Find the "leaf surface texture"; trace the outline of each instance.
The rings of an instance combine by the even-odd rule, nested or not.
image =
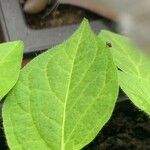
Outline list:
[[[79,150],[81,149],[95,138],[99,131],[109,119],[112,113],[116,100],[118,92],[117,72],[110,53],[105,49],[105,45],[101,44],[90,28],[87,21],[83,21],[79,29],[66,41],[62,44],[40,55],[32,61],[22,70],[18,83],[8,97],[5,102],[3,110],[4,126],[8,144],[11,150]]]

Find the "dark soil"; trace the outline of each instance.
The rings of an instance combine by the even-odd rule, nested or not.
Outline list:
[[[117,104],[114,111],[113,115],[109,122],[107,124],[98,135],[93,142],[83,149],[84,150],[150,150],[150,119],[144,113],[140,111],[136,108],[128,101],[124,101]],[[1,124],[0,131],[0,150],[7,150],[7,147],[5,141],[4,135],[2,131],[2,126]]]
[[[79,8],[74,6],[68,5],[59,5],[59,6],[52,11],[51,13],[50,8],[51,7],[47,7],[43,12],[36,15],[29,15],[25,14],[26,22],[29,27],[33,29],[39,29],[51,27],[55,27],[67,25],[76,24],[81,22],[83,18],[86,18],[90,20],[103,19],[102,17],[95,15],[95,14],[88,11],[84,9]]]
[[[2,103],[0,103],[0,150],[8,150],[8,148],[6,143],[5,136],[3,131],[2,118]]]
[[[83,150],[150,150],[150,119],[144,113],[140,111],[136,108],[128,101],[124,102],[122,102],[116,106],[112,117],[105,127],[102,130],[91,144],[90,144]]]

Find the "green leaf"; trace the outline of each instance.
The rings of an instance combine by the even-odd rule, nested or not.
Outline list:
[[[22,58],[23,50],[23,43],[21,41],[17,41],[15,42],[10,42],[2,44],[0,44],[0,100],[6,95],[15,84],[18,78],[20,70]]]
[[[114,60],[114,61],[117,66],[121,71],[118,71],[119,77],[119,83],[124,92],[125,92],[135,105],[147,113],[150,114],[150,58],[149,58],[143,53],[134,45],[133,44],[131,40],[130,40],[126,37],[107,31],[102,31],[99,36],[100,38],[105,44],[110,42],[112,46],[112,47],[108,48],[111,50]]]
[[[99,43],[99,39],[94,35],[89,26],[87,21],[84,21],[79,28],[70,39],[66,41],[62,44],[39,56],[26,66],[21,72],[20,78],[15,87],[7,98],[4,105],[3,111],[4,127],[8,144],[11,150],[79,150],[93,140],[99,131],[109,119],[114,108],[118,92],[117,72],[109,51],[105,50],[105,45]]]

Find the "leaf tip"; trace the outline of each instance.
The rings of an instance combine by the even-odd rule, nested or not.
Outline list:
[[[82,22],[81,23],[81,28],[83,26],[90,27],[88,19],[84,18]]]

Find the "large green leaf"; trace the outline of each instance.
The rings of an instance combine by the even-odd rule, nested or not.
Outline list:
[[[126,37],[107,31],[102,31],[99,36],[102,41],[107,45],[107,43],[111,43],[112,47],[109,47],[112,53],[114,60],[115,63],[121,71],[119,71],[119,83],[124,92],[126,93],[136,106],[137,106],[141,109],[149,114],[150,114],[150,58],[148,57],[143,53]]]
[[[17,41],[15,42],[10,42],[2,44],[0,44],[0,101],[4,95],[5,96],[12,87],[13,87],[17,80],[19,75],[22,58],[23,50],[23,43],[21,41]]]
[[[105,50],[105,45],[101,44],[98,38],[94,35],[89,26],[87,21],[84,21],[81,26],[69,40],[45,53],[37,57],[22,70],[19,80],[14,88],[7,98],[4,105],[3,111],[4,127],[8,144],[11,150],[79,150],[89,143],[93,139],[108,120],[111,115],[116,101],[118,90],[117,73],[115,65],[114,65],[109,51]]]

